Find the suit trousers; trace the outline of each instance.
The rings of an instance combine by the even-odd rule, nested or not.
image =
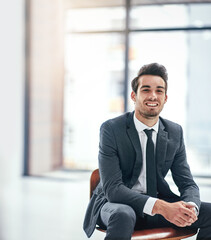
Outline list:
[[[160,215],[156,215],[157,221],[156,225],[150,227],[147,223],[147,217],[140,217],[136,216],[135,212],[130,206],[122,204],[112,203],[106,202],[102,208],[99,216],[98,223],[101,227],[105,227],[107,229],[106,232],[105,240],[130,240],[134,229],[140,230],[143,229],[159,227],[176,227],[175,225],[169,222],[164,218]],[[201,205],[198,217],[198,220],[189,227],[187,228],[199,229],[197,237],[197,240],[211,240],[211,203],[202,202]]]

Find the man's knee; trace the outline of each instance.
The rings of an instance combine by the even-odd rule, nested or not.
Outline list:
[[[125,226],[131,225],[131,227],[134,227],[135,225],[136,219],[136,215],[134,210],[129,206],[121,204],[116,209],[112,214],[110,220],[112,221],[117,220],[122,223],[120,224],[123,225],[127,225]]]

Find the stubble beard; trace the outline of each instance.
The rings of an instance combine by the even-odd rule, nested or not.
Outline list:
[[[147,119],[152,119],[158,116],[160,114],[156,112],[150,112],[152,113],[147,112],[143,112],[139,110],[139,115]]]
[[[160,112],[162,111],[163,107],[157,111],[144,111],[138,110],[140,116],[144,117],[146,119],[153,119],[159,116]]]

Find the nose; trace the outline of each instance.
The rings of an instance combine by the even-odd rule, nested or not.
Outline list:
[[[157,99],[157,95],[155,91],[152,91],[149,97],[150,100],[153,101]]]

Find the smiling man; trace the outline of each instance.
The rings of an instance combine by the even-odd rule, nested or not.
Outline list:
[[[164,119],[159,116],[167,100],[167,72],[164,66],[153,62],[152,64],[144,65],[140,70],[137,77],[133,79],[131,97],[135,106],[135,111],[107,121],[102,124],[100,134],[99,157],[99,167],[101,180],[96,189],[90,201],[86,214],[84,222],[84,229],[88,237],[91,236],[97,224],[107,229],[105,240],[130,240],[134,229],[171,226],[178,227],[199,228],[197,239],[211,239],[211,204],[200,201],[198,187],[194,181],[187,161],[182,129],[181,126],[168,120]],[[165,178],[170,169],[173,179],[180,193],[178,197],[171,190]]]

